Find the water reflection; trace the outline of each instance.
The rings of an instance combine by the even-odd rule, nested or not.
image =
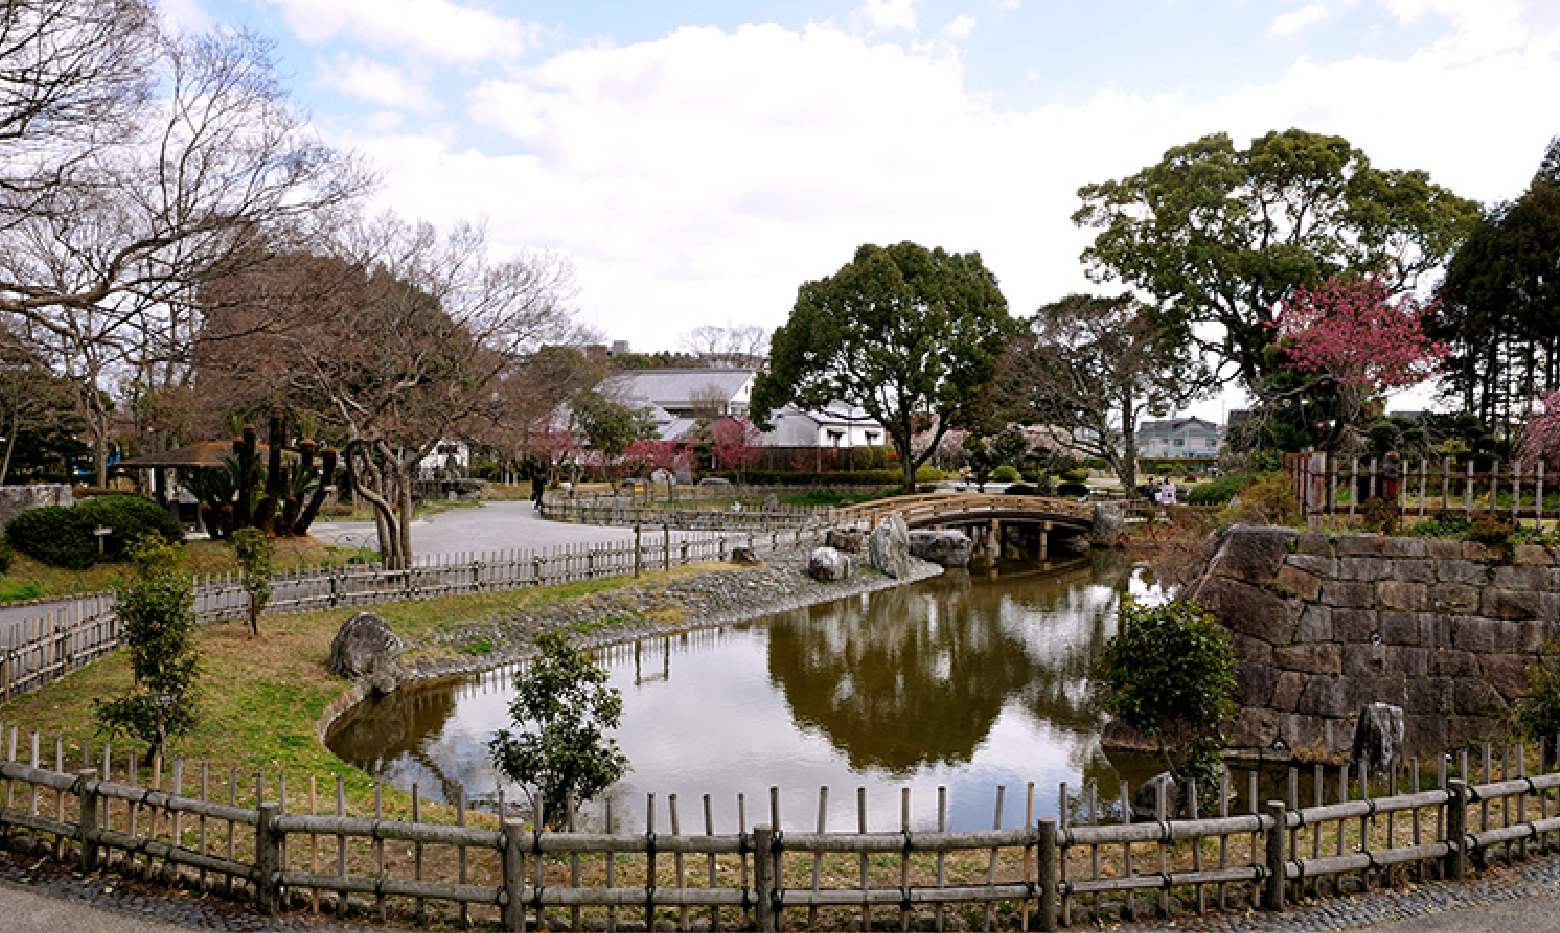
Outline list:
[[[902,788],[911,788],[912,824],[923,827],[936,821],[938,788],[946,786],[952,826],[967,829],[992,826],[994,787],[1009,787],[1004,826],[1020,825],[1025,815],[1027,786],[1037,787],[1036,814],[1055,813],[1057,784],[1098,783],[1109,797],[1119,777],[1096,741],[1103,719],[1090,697],[1086,668],[1113,628],[1121,594],[1142,587],[1123,555],[1099,551],[1079,560],[989,580],[957,572],[920,584],[787,613],[746,625],[690,633],[607,649],[598,658],[625,697],[624,723],[617,736],[634,769],[610,794],[619,824],[643,829],[647,794],[679,795],[686,831],[701,831],[704,793],[718,831],[734,831],[740,798],[747,826],[782,812],[782,826],[816,828],[819,786],[834,788],[826,818],[831,829],[856,827],[854,787],[867,786],[870,826],[899,828]],[[499,778],[486,759],[485,743],[494,730],[507,725],[508,671],[443,686],[404,692],[365,706],[328,741],[338,756],[404,787],[416,781],[425,793],[451,799],[459,786],[472,798],[491,797]]]

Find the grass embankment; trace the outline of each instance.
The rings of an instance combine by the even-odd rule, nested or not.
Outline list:
[[[212,624],[199,629],[203,666],[199,689],[200,726],[168,750],[167,755],[250,772],[326,775],[345,773],[352,793],[361,795],[372,787],[368,777],[340,761],[317,741],[316,725],[328,704],[351,685],[325,670],[331,642],[342,623],[359,609],[342,608],[304,613],[263,616],[260,636],[251,637],[246,621]],[[544,588],[465,595],[373,607],[413,649],[426,635],[506,614],[565,602],[597,592],[679,578],[709,568],[687,567],[648,572],[640,578],[618,577]],[[119,652],[27,696],[0,707],[0,722],[49,737],[62,736],[69,748],[79,749],[83,738],[92,738],[96,747],[92,701],[119,695],[131,685],[126,653]],[[134,745],[127,742],[114,742],[118,759]]]

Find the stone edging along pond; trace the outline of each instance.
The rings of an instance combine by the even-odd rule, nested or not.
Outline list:
[[[827,584],[806,577],[807,547],[770,555],[763,565],[721,567],[676,579],[640,584],[579,596],[557,603],[466,624],[411,645],[396,680],[397,688],[446,680],[492,670],[531,656],[534,635],[557,629],[571,630],[574,644],[586,650],[692,630],[726,625],[930,579],[944,572],[941,566],[911,558],[911,576],[902,580],[883,575],[861,559],[852,578]],[[316,733],[322,744],[335,724],[372,691],[359,681],[330,702],[316,724]],[[675,621],[664,620],[671,613],[681,614]]]

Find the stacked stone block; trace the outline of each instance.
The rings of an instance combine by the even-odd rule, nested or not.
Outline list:
[[[1298,533],[1287,529],[1236,525],[1221,540],[1211,561],[1186,594],[1208,608],[1232,634],[1239,670],[1241,714],[1229,734],[1232,746],[1268,750],[1278,747],[1336,757],[1348,753],[1359,708],[1375,701],[1401,706],[1405,713],[1406,754],[1422,756],[1510,732],[1513,704],[1526,690],[1526,672],[1546,640],[1560,634],[1560,570],[1553,549],[1517,545],[1506,564],[1498,551],[1477,543],[1452,540]]]

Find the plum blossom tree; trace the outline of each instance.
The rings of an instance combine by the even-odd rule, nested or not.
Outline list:
[[[1543,411],[1531,417],[1526,426],[1524,439],[1521,449],[1521,460],[1553,462],[1560,454],[1560,390],[1547,396],[1541,401]]]
[[[720,419],[711,426],[712,447],[711,452],[714,465],[717,469],[736,471],[740,482],[743,471],[754,463],[761,453],[761,432],[749,419],[741,417]]]
[[[1287,392],[1326,396],[1334,407],[1332,426],[1319,434],[1319,447],[1337,449],[1379,404],[1383,393],[1416,385],[1432,374],[1437,364],[1448,355],[1448,346],[1427,336],[1423,321],[1434,313],[1435,302],[1425,303],[1412,295],[1394,296],[1392,289],[1379,276],[1367,275],[1362,277],[1334,278],[1316,286],[1298,288],[1290,298],[1280,303],[1274,325],[1278,342],[1288,357],[1287,368],[1311,378]]]

